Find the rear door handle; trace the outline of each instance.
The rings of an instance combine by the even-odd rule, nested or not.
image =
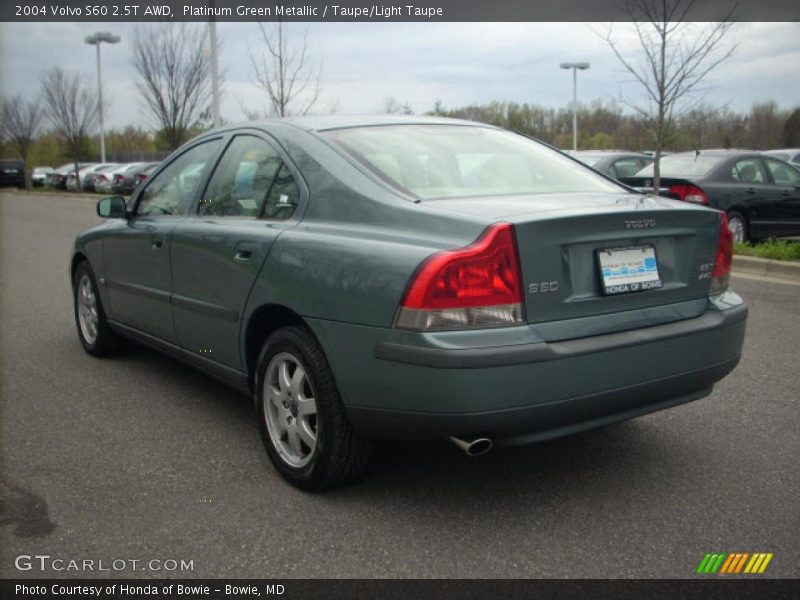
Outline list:
[[[746,189],[746,193],[751,194],[755,194],[755,189],[751,187]]]
[[[163,244],[163,240],[157,239],[153,241],[151,247],[152,250],[159,250],[162,248]]]

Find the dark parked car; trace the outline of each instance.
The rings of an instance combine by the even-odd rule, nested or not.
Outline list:
[[[755,240],[772,236],[800,236],[800,171],[785,161],[757,152],[730,150],[709,150],[670,155],[661,160],[661,174],[660,195],[709,206],[726,212],[735,241]],[[653,165],[633,176],[620,179],[625,183],[642,190],[652,191]]]
[[[0,162],[0,187],[8,187],[25,188],[25,170],[23,161],[16,159],[2,159]]]
[[[231,126],[206,132],[174,152],[126,201],[120,196],[102,199],[96,209],[108,221],[77,236],[71,262],[75,317],[81,344],[92,355],[111,354],[129,337],[196,366],[254,398],[264,446],[277,471],[296,486],[315,490],[356,476],[365,468],[372,438],[450,439],[470,455],[486,452],[495,444],[520,444],[557,437],[703,398],[739,362],[745,330],[747,306],[729,287],[732,244],[724,213],[684,202],[644,196],[606,178],[545,145],[500,129],[465,121],[412,117],[319,117]]]
[[[653,158],[644,154],[631,152],[609,151],[579,151],[568,153],[572,156],[595,169],[613,178],[618,179],[621,177],[631,176],[635,174],[643,168],[653,163]]]
[[[127,169],[123,172],[115,175],[112,186],[114,193],[127,195],[131,194],[137,185],[146,179],[147,175],[155,169],[161,163],[154,162],[152,163],[137,163]]]

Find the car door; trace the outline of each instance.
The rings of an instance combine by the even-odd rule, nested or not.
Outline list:
[[[170,256],[170,234],[176,223],[183,219],[200,184],[203,171],[209,167],[222,145],[219,138],[195,144],[172,160],[152,178],[133,200],[132,210],[123,227],[117,229],[104,240],[105,272],[110,304],[109,309],[111,320],[171,343],[177,343],[170,302],[172,282]]]
[[[172,235],[173,312],[178,341],[183,349],[214,361],[232,370],[243,371],[239,340],[242,316],[249,293],[274,241],[282,231],[296,223],[302,188],[277,145],[271,139],[256,133],[244,133],[233,136],[189,218],[177,224]]]
[[[795,236],[800,235],[800,171],[787,163],[770,158],[764,158],[770,178],[771,184],[775,186],[778,197],[778,201],[775,211],[775,218],[780,222],[776,227],[776,235]]]
[[[727,201],[720,207],[727,210],[741,206],[745,206],[749,223],[751,237],[761,237],[774,234],[777,222],[776,210],[780,201],[775,188],[770,182],[765,169],[759,158],[750,156],[740,158],[731,165],[729,185],[724,186]]]

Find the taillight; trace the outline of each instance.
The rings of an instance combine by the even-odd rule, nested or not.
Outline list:
[[[698,186],[691,184],[673,184],[669,189],[669,193],[677,196],[680,200],[684,201],[704,204],[708,204],[708,198],[704,191]]]
[[[716,256],[711,282],[710,295],[715,295],[726,291],[729,287],[730,277],[733,255],[733,235],[729,228],[727,215],[721,211]]]
[[[487,327],[514,325],[523,322],[522,283],[517,248],[513,226],[507,222],[489,226],[474,243],[464,248],[439,252],[425,260],[414,275],[402,301],[395,322],[397,328],[424,330]]]
[[[124,176],[120,174],[116,174],[114,177],[114,181],[116,184],[120,184],[123,183],[124,179]]]

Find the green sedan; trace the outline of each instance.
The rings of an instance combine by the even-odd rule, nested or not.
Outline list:
[[[707,396],[740,360],[748,308],[729,287],[732,244],[724,213],[704,207],[636,193],[546,145],[494,127],[464,121],[410,117],[310,117],[224,127],[200,135],[167,158],[126,203],[122,197],[104,198],[96,209],[105,222],[77,236],[70,266],[78,334],[85,351],[98,357],[118,352],[129,338],[182,360],[253,397],[266,452],[277,470],[292,484],[305,489],[320,489],[357,477],[366,468],[372,439],[449,439],[470,455],[484,454],[494,446],[535,442],[631,418]]]

